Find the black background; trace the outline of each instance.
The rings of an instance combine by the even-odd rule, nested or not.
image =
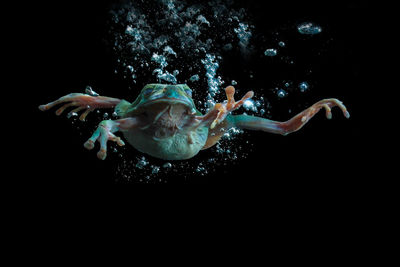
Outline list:
[[[246,158],[204,176],[166,177],[167,184],[206,184],[208,188],[227,188],[233,185],[256,187],[268,193],[281,192],[292,192],[303,198],[311,193],[328,194],[335,200],[351,192],[362,192],[370,182],[363,174],[374,166],[365,165],[365,161],[369,141],[363,128],[366,122],[363,98],[369,89],[363,78],[365,63],[364,46],[366,14],[368,7],[356,2],[338,5],[334,3],[308,3],[296,4],[285,2],[272,4],[261,1],[244,1],[239,3],[246,7],[253,16],[253,21],[258,31],[266,35],[302,21],[316,21],[322,25],[328,25],[313,44],[312,39],[290,41],[291,54],[297,55],[297,63],[294,68],[288,68],[277,63],[269,65],[265,61],[235,62],[236,58],[225,58],[227,64],[220,67],[221,72],[239,74],[249,65],[257,71],[253,85],[273,87],[271,80],[279,81],[286,70],[293,73],[304,71],[305,66],[312,66],[313,74],[310,80],[316,84],[308,94],[282,101],[270,99],[273,109],[270,119],[285,120],[291,117],[287,112],[289,105],[297,113],[322,98],[334,97],[344,101],[352,117],[347,121],[338,109],[333,109],[333,120],[327,120],[321,111],[301,131],[284,137],[260,132],[253,132],[245,135],[254,145]],[[136,179],[128,183],[115,176],[117,156],[111,156],[105,161],[98,160],[95,152],[85,150],[82,145],[92,132],[98,120],[89,122],[87,128],[78,122],[78,129],[64,116],[55,116],[54,111],[40,112],[37,107],[71,92],[77,92],[89,84],[100,90],[102,94],[123,99],[127,81],[114,74],[115,58],[106,39],[108,12],[111,1],[58,1],[53,3],[39,4],[29,4],[25,25],[26,31],[20,33],[24,41],[23,50],[26,55],[23,78],[30,86],[24,93],[29,103],[27,109],[30,135],[24,139],[25,149],[31,153],[21,155],[20,160],[28,163],[32,185],[54,190],[67,189],[72,192],[82,188],[93,190],[105,187],[122,187],[143,185]],[[28,171],[24,168],[16,168],[16,175]],[[202,151],[199,157],[207,158],[207,151]],[[318,44],[324,45],[322,50]]]

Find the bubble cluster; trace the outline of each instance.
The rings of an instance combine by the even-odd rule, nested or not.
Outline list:
[[[219,64],[216,60],[216,59],[215,55],[206,54],[206,58],[201,60],[206,70],[206,74],[208,86],[208,92],[206,102],[206,108],[210,108],[214,106],[215,102],[214,98],[217,93],[218,93],[220,89],[220,85],[224,84],[220,76],[216,77],[215,78],[218,67],[219,69]]]
[[[125,75],[135,82],[139,78],[147,81],[149,73],[155,75],[159,81],[174,83],[183,83],[195,74],[203,76],[198,78],[207,78],[202,70],[200,59],[204,59],[208,55],[217,55],[225,49],[234,49],[233,45],[239,36],[236,47],[240,49],[248,44],[251,33],[249,24],[244,22],[245,14],[244,9],[235,10],[232,2],[217,0],[208,1],[207,4],[192,4],[179,0],[161,0],[148,3],[137,1],[127,1],[123,4],[117,5],[111,12],[112,17],[110,29],[110,33],[114,39],[114,50],[119,57],[118,62],[131,75]],[[184,58],[190,65],[189,69],[183,64],[177,61],[178,57]],[[172,73],[177,70],[184,74],[178,78]],[[125,67],[129,65],[134,67],[135,73]],[[183,68],[194,72],[191,73],[183,72]],[[158,66],[151,65],[150,61],[158,63]],[[141,73],[140,78],[136,73]],[[120,73],[116,69],[114,73]],[[168,69],[173,66],[175,69]]]
[[[239,40],[239,45],[244,48],[248,46],[250,38],[252,35],[251,31],[249,29],[249,25],[244,23],[239,23],[238,27],[233,30],[237,33],[237,36]]]

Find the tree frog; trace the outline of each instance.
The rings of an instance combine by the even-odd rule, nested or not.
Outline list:
[[[341,109],[346,119],[351,116],[341,101],[334,98],[324,99],[316,103],[285,122],[279,122],[256,116],[242,115],[234,115],[230,113],[243,105],[244,101],[254,96],[253,91],[249,91],[238,101],[234,100],[235,89],[232,85],[225,88],[227,100],[222,103],[218,103],[204,115],[196,109],[192,96],[192,90],[185,84],[172,85],[164,84],[148,84],[141,91],[136,100],[132,103],[125,100],[109,97],[78,93],[71,93],[45,105],[40,105],[38,109],[45,111],[59,104],[65,104],[55,111],[57,116],[70,107],[75,107],[70,114],[84,110],[79,119],[83,122],[91,111],[101,108],[113,108],[119,119],[115,120],[103,120],[90,138],[84,143],[84,147],[90,150],[94,148],[96,140],[101,146],[96,156],[103,161],[107,154],[107,141],[113,141],[122,146],[126,143],[115,135],[116,131],[121,131],[128,142],[139,151],[164,160],[183,160],[191,158],[197,154],[203,149],[207,149],[217,143],[224,133],[233,127],[252,130],[259,130],[271,133],[285,135],[298,130],[304,126],[320,109],[324,108],[328,119],[332,117],[331,108],[337,106]]]

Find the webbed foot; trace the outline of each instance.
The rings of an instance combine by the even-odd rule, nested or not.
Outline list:
[[[242,99],[236,102],[234,98],[235,90],[236,89],[232,86],[228,86],[225,90],[227,98],[227,102],[225,103],[218,103],[214,106],[214,110],[218,110],[218,114],[217,116],[212,123],[210,127],[212,129],[218,124],[224,120],[229,113],[243,105],[244,101],[251,98],[254,94],[253,91],[248,91],[242,98]]]
[[[331,119],[332,117],[331,108],[335,107],[336,106],[340,108],[343,114],[346,118],[350,118],[350,115],[343,103],[339,100],[334,98],[329,98],[331,99],[324,99],[316,103],[309,108],[305,110],[301,119],[302,122],[308,121],[311,117],[321,109],[324,108],[325,110],[327,119]]]
[[[59,104],[64,104],[63,106],[56,110],[56,115],[61,115],[66,108],[73,107],[77,107],[68,113],[70,114],[76,113],[80,111],[85,110],[79,118],[83,122],[89,113],[97,108],[112,108],[116,106],[121,100],[119,99],[101,96],[91,96],[86,94],[76,93],[71,93],[45,105],[40,105],[39,108],[41,111],[45,111]]]
[[[121,138],[116,136],[111,132],[114,132],[118,130],[118,125],[119,124],[114,121],[110,120],[106,120],[101,122],[96,130],[90,138],[84,143],[84,147],[89,150],[93,149],[95,144],[96,140],[98,140],[100,144],[100,149],[97,154],[97,157],[102,160],[106,159],[107,153],[107,144],[108,140],[114,141],[115,142],[120,146],[126,145],[125,144],[121,139]]]

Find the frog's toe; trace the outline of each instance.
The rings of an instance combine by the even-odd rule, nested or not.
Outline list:
[[[97,156],[100,160],[105,160],[106,156],[107,156],[107,152],[106,149],[102,148],[98,151]]]
[[[84,147],[89,150],[92,150],[94,147],[94,143],[93,141],[89,139],[90,140],[88,140],[84,143]]]
[[[47,105],[40,105],[39,108],[39,110],[44,111],[48,110],[50,107]]]

